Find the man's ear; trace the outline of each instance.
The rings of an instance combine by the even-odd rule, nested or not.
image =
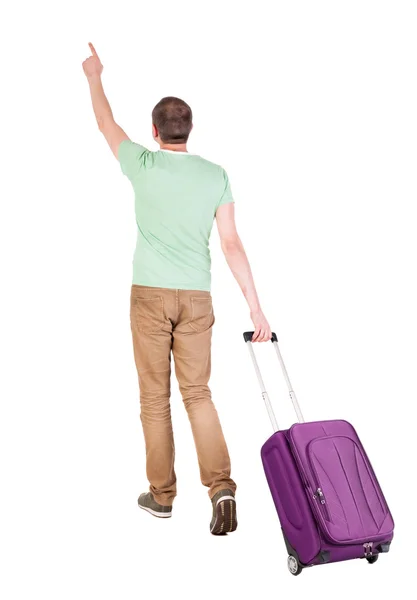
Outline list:
[[[152,124],[152,133],[155,140],[158,138],[159,134],[157,129],[155,125],[156,124]]]

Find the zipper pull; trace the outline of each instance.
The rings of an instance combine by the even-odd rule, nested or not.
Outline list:
[[[322,504],[326,504],[326,501],[323,493],[321,489],[322,488],[318,488],[316,492],[317,495],[321,503]]]

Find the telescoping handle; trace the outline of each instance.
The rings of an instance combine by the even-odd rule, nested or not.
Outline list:
[[[269,396],[266,390],[253,347],[252,341],[253,331],[249,332],[244,332],[243,336],[253,362],[255,370],[261,389],[262,394],[270,420],[274,430],[274,432],[279,431],[279,427],[272,406]],[[279,347],[276,333],[272,333],[271,341],[275,349],[285,379],[289,390],[289,395],[296,413],[299,422],[303,423],[304,419],[294,391],[291,384]]]

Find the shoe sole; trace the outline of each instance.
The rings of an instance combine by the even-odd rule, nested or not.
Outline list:
[[[222,496],[217,502],[215,512],[216,517],[213,525],[210,532],[214,535],[224,535],[236,530],[237,526],[236,502],[233,496]]]
[[[158,518],[170,518],[172,515],[172,513],[163,513],[155,511],[148,507],[145,507],[141,505],[138,503],[139,508]]]

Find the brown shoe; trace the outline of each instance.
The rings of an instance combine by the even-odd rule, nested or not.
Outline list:
[[[172,516],[172,506],[163,506],[157,503],[154,499],[152,494],[149,492],[140,495],[138,499],[138,504],[141,509],[145,510],[154,516],[162,518],[168,518]]]
[[[231,490],[227,489],[225,490],[221,490],[214,495],[212,499],[213,511],[213,516],[210,525],[210,530],[213,535],[223,535],[236,530],[237,526],[237,522],[236,503],[234,494]]]

